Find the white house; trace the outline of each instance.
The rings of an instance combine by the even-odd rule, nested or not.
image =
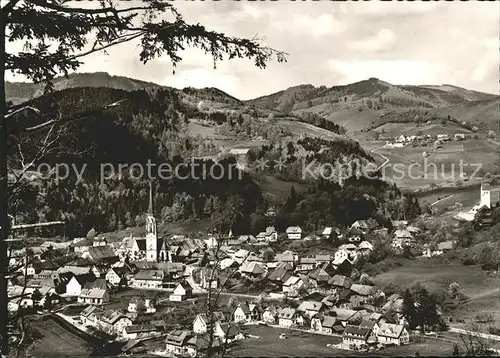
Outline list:
[[[267,323],[271,324],[275,324],[276,323],[276,319],[279,313],[279,311],[273,307],[267,307],[264,311],[262,315],[262,320]]]
[[[192,287],[186,282],[179,282],[175,288],[173,292],[169,297],[170,302],[171,301],[177,301],[175,302],[183,301],[192,297]]]
[[[323,306],[324,305],[320,302],[314,301],[303,301],[299,306],[297,309],[298,312],[302,312],[303,313],[310,318],[318,314],[321,310]]]
[[[109,301],[109,295],[106,290],[101,289],[97,288],[92,288],[90,289],[82,289],[80,294],[78,298],[78,302],[81,303],[89,304],[94,305],[102,305],[107,302]]]
[[[257,305],[253,303],[249,303],[243,302],[245,303],[240,303],[236,309],[235,309],[233,317],[234,317],[234,321],[235,323],[239,323],[255,321],[260,319],[259,315],[259,311]]]
[[[370,242],[366,241],[362,241],[358,246],[358,250],[362,255],[366,255],[373,251],[373,246]]]
[[[133,297],[130,301],[128,307],[128,312],[133,313],[135,313],[143,311],[143,313],[148,314],[152,314],[156,312],[155,301],[149,298]]]
[[[378,341],[381,343],[388,344],[403,345],[409,343],[409,334],[405,327],[399,324],[381,323],[380,327],[377,334]]]
[[[209,321],[206,314],[198,314],[195,318],[193,322],[193,332],[196,334],[203,334],[207,333],[208,329]],[[221,338],[225,336],[225,333],[222,327],[222,324],[225,320],[223,313],[219,311],[214,312],[214,335]]]
[[[119,286],[122,281],[123,275],[121,271],[117,268],[110,268],[106,274],[106,276],[105,277],[107,282],[114,286]]]
[[[66,284],[66,295],[69,296],[78,296],[81,294],[82,290],[82,285],[74,275]]]
[[[291,226],[286,229],[286,233],[288,237],[289,240],[300,240],[302,236],[302,229],[299,227],[295,226]]]
[[[296,276],[292,276],[289,278],[283,284],[282,291],[289,296],[296,296],[301,288],[304,287],[305,283],[300,277]]]
[[[293,326],[294,322],[293,320],[296,312],[296,310],[292,308],[288,307],[287,308],[283,308],[278,314],[278,325],[281,327],[285,328],[289,328]]]
[[[324,239],[329,239],[331,237],[333,230],[333,228],[331,227],[325,227],[325,228],[322,233],[323,234],[321,234]]]

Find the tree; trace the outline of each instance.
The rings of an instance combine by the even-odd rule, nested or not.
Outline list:
[[[460,285],[456,282],[454,282],[449,285],[448,292],[449,296],[453,298],[453,299],[458,298],[459,298],[462,290]]]
[[[402,296],[403,300],[402,313],[403,315],[406,319],[409,325],[410,330],[411,329],[415,329],[416,325],[416,320],[415,320],[417,312],[415,306],[415,302],[412,293],[407,289],[403,292]]]
[[[52,149],[57,146],[65,124],[85,117],[86,112],[68,118],[57,111],[48,117],[38,109],[25,104],[7,106],[5,99],[5,70],[20,74],[37,83],[44,83],[46,92],[53,90],[52,80],[59,74],[67,75],[69,71],[76,70],[82,64],[81,59],[90,54],[103,51],[119,44],[139,39],[141,46],[139,59],[144,63],[164,54],[170,59],[175,74],[176,65],[183,59],[177,54],[187,46],[199,48],[212,56],[215,68],[218,61],[228,58],[252,58],[256,67],[265,68],[269,60],[286,61],[286,54],[260,44],[258,40],[232,37],[218,32],[207,30],[203,25],[186,23],[173,4],[165,0],[144,0],[134,5],[124,2],[117,5],[109,0],[89,3],[84,7],[65,1],[31,0],[11,0],[4,3],[1,9],[4,38],[2,51],[6,54],[2,72],[0,134],[0,264],[0,320],[1,352],[4,357],[8,354],[9,342],[7,328],[9,320],[7,289],[7,240],[9,233],[8,205],[20,184],[24,173],[31,168]],[[7,142],[13,139],[17,132],[29,135],[41,133],[39,149],[33,158],[25,158],[20,146],[16,164],[7,156]],[[5,34],[10,42],[25,43],[24,49],[17,53],[5,51]],[[28,125],[15,119],[23,112],[32,114],[38,122]],[[11,168],[18,171],[12,186],[7,186],[7,158]],[[103,111],[112,106],[118,106],[118,102],[99,108]],[[169,14],[172,19],[165,19]]]

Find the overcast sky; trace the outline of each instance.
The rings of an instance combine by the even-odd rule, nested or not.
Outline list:
[[[109,51],[109,56],[96,55],[86,58],[79,72],[105,71],[111,74],[131,77],[175,87],[216,87],[241,99],[248,99],[272,93],[298,84],[307,84],[331,86],[345,84],[373,77],[396,84],[450,84],[495,94],[499,94],[499,41],[500,3],[496,2],[353,2],[255,2],[222,0],[218,2],[179,1],[175,3],[187,22],[200,23],[211,29],[242,37],[258,36],[267,45],[289,53],[288,64],[271,63],[265,71],[255,68],[250,60],[233,60],[222,62],[215,71],[210,57],[196,50],[187,50],[182,54],[183,60],[173,76],[171,63],[165,59],[155,60],[144,66],[139,60],[137,44],[124,44]],[[22,80],[18,77],[7,76],[11,80]]]

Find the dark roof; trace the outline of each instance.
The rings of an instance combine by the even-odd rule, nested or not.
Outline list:
[[[360,339],[367,340],[368,336],[370,335],[371,329],[369,328],[364,328],[357,326],[351,325],[347,325],[344,330],[344,337],[348,337],[356,339]]]
[[[130,334],[131,333],[135,333],[148,332],[157,331],[157,328],[154,326],[150,324],[145,324],[141,325],[133,325],[125,327],[125,331]]]

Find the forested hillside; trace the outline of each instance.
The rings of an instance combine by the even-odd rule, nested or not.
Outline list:
[[[330,140],[312,139],[306,135],[296,136],[283,129],[275,119],[263,120],[236,107],[237,103],[230,99],[232,107],[230,114],[194,107],[184,100],[186,95],[196,98],[196,91],[183,92],[166,88],[149,88],[144,90],[128,91],[101,87],[74,87],[33,99],[29,104],[41,110],[46,120],[61,115],[63,125],[57,128],[59,138],[54,149],[46,155],[42,162],[52,167],[58,164],[71,164],[80,171],[84,168],[82,179],[72,173],[68,178],[57,181],[53,176],[47,180],[39,179],[21,191],[24,200],[14,202],[13,206],[18,222],[30,222],[38,220],[66,220],[66,235],[83,235],[93,227],[99,232],[111,231],[129,226],[143,225],[147,205],[148,178],[125,166],[121,176],[115,175],[119,166],[137,163],[146,169],[148,161],[156,164],[167,163],[173,167],[180,163],[189,164],[187,177],[159,178],[154,170],[155,184],[155,206],[158,219],[168,223],[183,220],[213,219],[214,224],[224,231],[232,227],[234,233],[257,233],[270,224],[283,226],[295,223],[312,229],[323,222],[346,227],[356,220],[374,217],[381,222],[417,214],[419,204],[410,196],[406,200],[397,189],[381,181],[353,177],[340,183],[337,177],[330,181],[319,181],[313,178],[304,179],[301,174],[302,161],[315,160],[320,164],[338,161],[348,165],[355,163],[367,163],[373,160],[357,143],[346,139]],[[220,157],[217,166],[222,165],[225,169],[222,178],[206,175],[215,164],[211,159],[197,159],[195,167],[191,159],[206,151],[211,158],[219,155],[221,149],[213,140],[189,133],[188,126],[192,116],[225,128],[229,136],[243,135],[250,138],[259,133],[276,133],[268,143],[248,153],[248,162],[252,163],[261,158],[285,158],[288,170],[267,173],[282,180],[300,183],[306,180],[315,189],[296,197],[291,193],[288,202],[278,203],[276,222],[271,222],[263,215],[270,204],[263,197],[258,172],[249,167],[244,173],[235,168],[236,159],[230,155]],[[24,158],[32,156],[38,148],[32,133],[28,136],[17,131],[21,126],[36,125],[39,120],[27,114],[17,116],[9,128],[11,135],[9,146],[10,168],[20,170],[20,144]],[[305,115],[299,121],[325,127],[326,131],[343,132],[339,126],[329,125],[316,115]],[[225,94],[215,90],[202,92],[213,102]],[[38,139],[43,138],[44,133],[38,133]]]

